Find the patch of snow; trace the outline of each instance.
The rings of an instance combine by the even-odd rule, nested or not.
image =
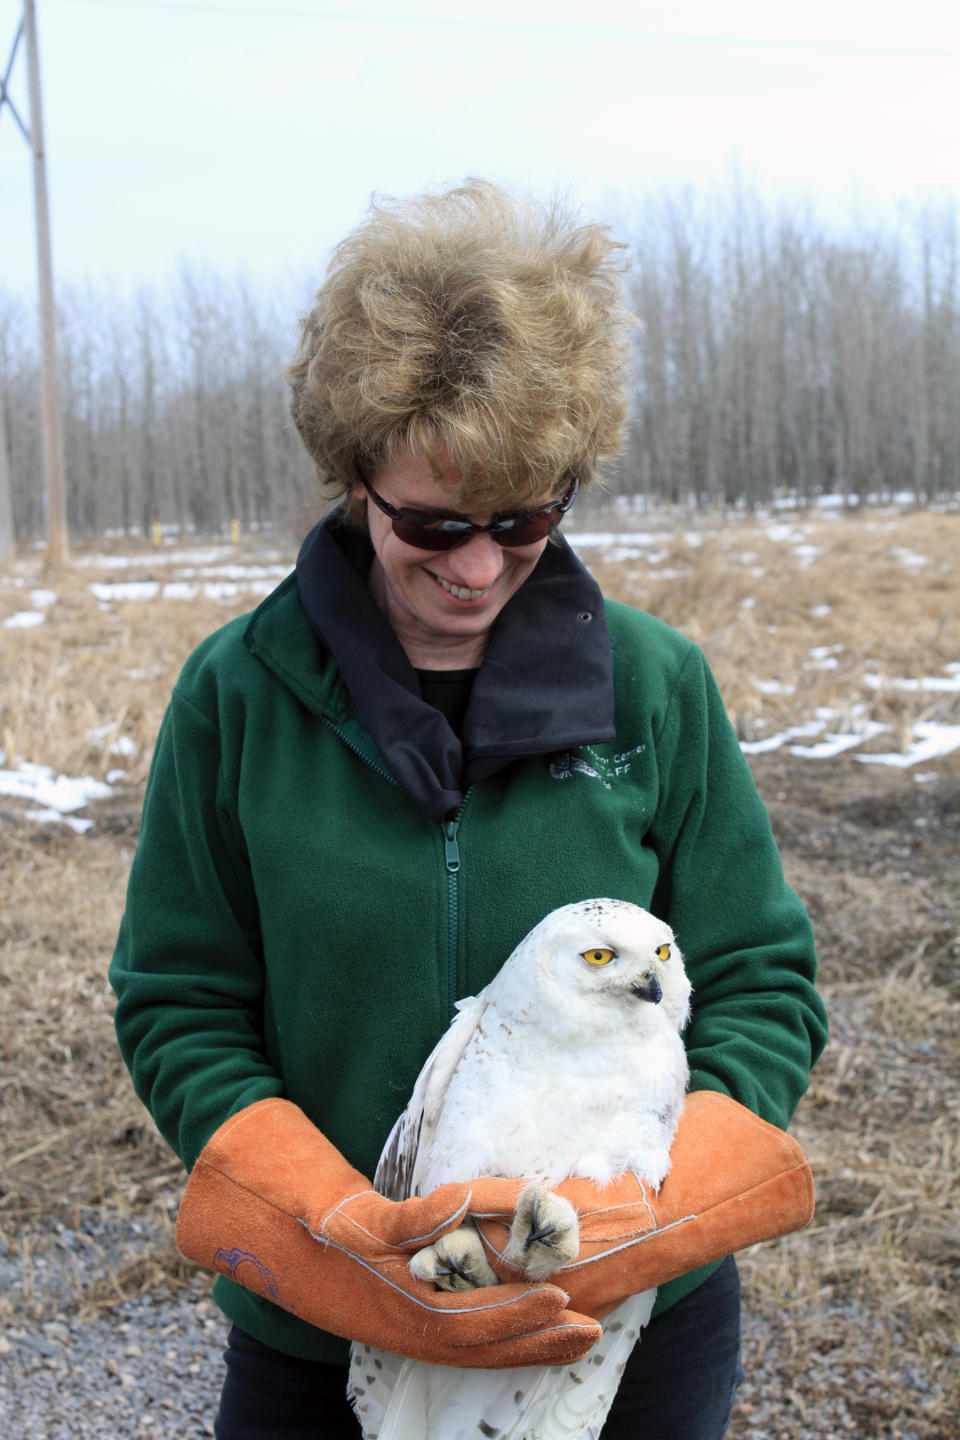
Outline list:
[[[894,679],[875,672],[864,673],[864,683],[874,690],[889,689],[910,692],[936,692],[949,693],[960,692],[960,668],[952,662],[943,667],[952,674],[937,677],[909,678]]]
[[[788,747],[790,754],[804,758],[818,759],[829,758],[855,747],[876,735],[889,731],[890,727],[872,721],[859,732],[844,734],[828,734],[823,740],[812,746],[792,745]],[[862,760],[868,757],[858,756]]]
[[[100,569],[126,569],[138,566],[167,565],[189,565],[216,564],[234,556],[231,547],[223,546],[206,550],[188,551],[172,551],[153,550],[137,554],[123,555],[111,555],[99,554],[76,557],[74,562],[77,567]]]
[[[642,560],[648,563],[656,563],[664,557],[645,552],[643,549],[630,546],[619,546],[611,550],[604,558],[611,563]]]
[[[839,663],[836,657],[845,650],[843,644],[838,644],[831,646],[813,646],[809,652],[811,659],[803,664],[804,670],[827,670],[836,669]]]
[[[93,582],[89,588],[104,609],[114,602],[143,602],[156,599],[193,601],[201,591],[206,597],[215,601],[231,601],[247,592],[255,596],[268,594],[275,587],[275,578],[272,574],[263,579],[264,571],[241,572],[246,582],[241,584],[235,579],[209,580],[201,584],[182,580],[162,582],[144,581]],[[289,573],[284,567],[283,574]]]
[[[573,546],[597,547],[604,546],[608,547],[629,544],[635,546],[654,546],[662,544],[663,536],[649,532],[583,532],[581,533],[567,533],[567,538]]]
[[[14,629],[19,628],[34,628],[44,623],[46,617],[42,611],[20,611],[11,615],[4,620],[4,628]]]
[[[31,603],[38,608],[42,608],[47,607],[55,603],[58,597],[55,592],[48,589],[37,588],[31,591]]]
[[[898,559],[901,563],[910,567],[921,568],[929,563],[929,557],[925,557],[909,550],[904,547],[897,546],[892,549],[891,554]]]
[[[866,754],[853,757],[864,763],[881,764],[896,768],[907,768],[915,764],[944,756],[960,748],[960,726],[943,725],[930,722],[919,722],[912,727],[913,741],[906,753]]]
[[[179,579],[221,579],[243,581],[249,581],[267,579],[279,580],[285,578],[290,572],[290,565],[255,565],[225,564],[216,567],[206,566],[185,567],[179,573]]]
[[[135,741],[129,735],[117,734],[110,746],[110,753],[129,757],[136,754],[138,747]],[[88,738],[94,741],[102,741],[107,739],[115,729],[111,722],[94,728],[87,732]]]
[[[72,829],[75,833],[82,834],[89,830],[94,822],[89,819],[80,818],[70,815],[65,815],[54,809],[31,809],[24,811],[25,817],[40,823],[62,823]]]
[[[762,694],[766,695],[791,694],[795,693],[796,687],[777,680],[760,680],[754,678],[751,683]]]
[[[99,601],[106,603],[113,601],[144,601],[156,598],[161,588],[157,581],[128,581],[124,582],[107,583],[95,582],[91,584],[90,590]]]
[[[55,775],[50,767],[22,761],[16,770],[0,770],[0,794],[30,799],[59,814],[68,813],[83,808],[90,799],[103,798],[111,793],[109,786],[89,776],[77,778]]]
[[[786,730],[761,740],[740,742],[740,748],[746,755],[772,752],[780,748],[790,740],[818,736],[824,728],[824,722],[816,721],[805,725],[790,727]]]

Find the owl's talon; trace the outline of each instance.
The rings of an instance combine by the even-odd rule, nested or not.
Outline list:
[[[524,1243],[527,1250],[532,1244],[541,1242],[556,1232],[556,1225],[550,1224],[540,1227],[539,1222],[540,1198],[535,1192],[531,1199],[529,1222],[531,1230]]]
[[[417,1278],[434,1284],[443,1290],[452,1293],[461,1292],[499,1283],[497,1275],[487,1263],[482,1241],[472,1224],[466,1224],[416,1253],[409,1262],[411,1273]]]
[[[527,1187],[518,1202],[505,1255],[507,1260],[522,1270],[528,1278],[541,1281],[577,1257],[579,1247],[579,1231],[576,1211],[566,1199],[553,1193],[544,1186],[535,1184]]]
[[[458,1277],[469,1285],[473,1284],[472,1278],[467,1270],[463,1266],[449,1260],[446,1264],[439,1264],[437,1267],[438,1274],[447,1276],[451,1278],[455,1276]]]

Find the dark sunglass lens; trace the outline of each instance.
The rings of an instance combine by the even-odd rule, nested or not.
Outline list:
[[[519,547],[539,542],[548,534],[551,526],[555,521],[557,512],[554,508],[549,511],[527,516],[518,516],[513,519],[506,519],[498,524],[494,534],[498,543],[507,548]]]
[[[468,538],[471,531],[455,524],[456,528],[439,528],[435,522],[426,524],[410,516],[398,515],[393,521],[393,532],[405,543],[414,547],[426,550],[439,551],[453,548]]]

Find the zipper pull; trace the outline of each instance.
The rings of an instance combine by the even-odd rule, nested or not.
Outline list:
[[[460,854],[456,836],[459,823],[455,820],[442,822],[444,835],[444,855],[446,867],[449,874],[456,874],[460,867]]]

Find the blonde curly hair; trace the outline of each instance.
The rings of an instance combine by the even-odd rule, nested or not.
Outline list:
[[[292,416],[327,497],[346,497],[348,510],[358,520],[364,508],[356,487],[405,446],[432,459],[447,456],[461,476],[454,497],[478,510],[495,509],[556,492],[575,474],[583,487],[593,480],[598,461],[617,453],[626,410],[624,374],[629,316],[620,303],[621,246],[604,226],[579,223],[557,203],[546,205],[513,196],[489,182],[472,180],[436,195],[372,203],[368,218],[335,249],[323,285],[303,322],[298,351],[288,370]]]

